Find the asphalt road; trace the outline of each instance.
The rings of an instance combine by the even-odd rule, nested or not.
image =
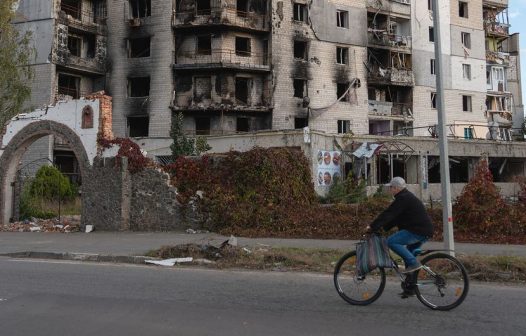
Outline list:
[[[241,271],[221,271],[192,268],[169,268],[146,266],[0,258],[0,335],[181,335],[433,335],[525,335],[526,287],[473,283],[469,296],[461,306],[451,312],[437,312],[427,309],[415,298],[404,300],[397,297],[399,286],[393,279],[381,298],[371,306],[359,307],[348,305],[337,296],[330,276],[306,273],[251,272]]]

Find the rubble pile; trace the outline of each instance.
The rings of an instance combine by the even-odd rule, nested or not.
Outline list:
[[[44,219],[32,218],[28,220],[10,223],[0,226],[0,231],[15,232],[62,232],[60,233],[79,232],[80,230],[80,216],[62,216],[59,222],[58,218],[48,219]]]

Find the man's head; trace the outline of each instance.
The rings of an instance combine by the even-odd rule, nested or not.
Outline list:
[[[388,189],[391,194],[394,195],[395,195],[402,190],[406,188],[406,184],[405,180],[401,177],[396,176],[398,177],[393,177],[393,179],[389,183],[385,185]]]

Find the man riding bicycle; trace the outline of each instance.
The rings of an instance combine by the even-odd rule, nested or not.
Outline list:
[[[403,258],[405,265],[405,269],[402,273],[410,273],[415,271],[422,267],[420,263],[412,253],[433,235],[433,225],[424,205],[416,196],[406,189],[406,183],[404,179],[400,177],[395,177],[386,186],[394,197],[394,201],[367,227],[367,231],[377,231],[381,228],[387,231],[396,225],[398,231],[388,237],[387,242],[390,249]]]

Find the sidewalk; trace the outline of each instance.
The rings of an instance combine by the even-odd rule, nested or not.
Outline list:
[[[229,238],[214,233],[196,234],[169,232],[103,232],[81,233],[40,233],[0,232],[0,254],[17,253],[22,252],[66,254],[94,254],[104,256],[114,256],[127,257],[144,255],[147,251],[159,248],[164,245],[174,245],[190,243],[203,244],[219,244]],[[354,248],[355,241],[347,240],[286,239],[276,238],[244,238],[238,237],[238,245],[249,247],[261,244],[278,247],[324,248],[348,250]],[[477,255],[492,255],[519,256],[526,257],[526,245],[504,245],[456,243],[455,248],[457,254]],[[428,242],[423,247],[429,249],[443,249],[443,242]]]

